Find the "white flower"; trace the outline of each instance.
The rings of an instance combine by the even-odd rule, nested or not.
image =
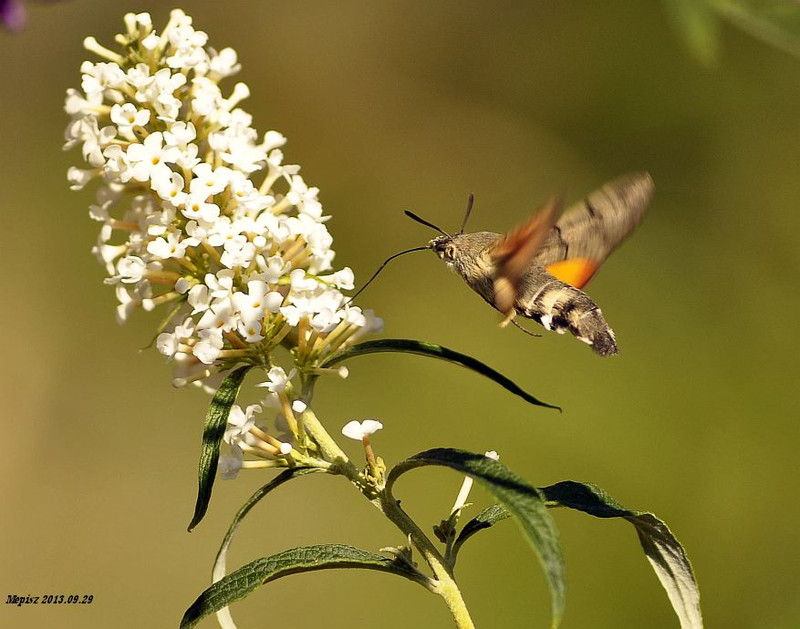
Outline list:
[[[178,173],[170,171],[161,171],[152,179],[152,187],[159,197],[177,207],[185,203],[188,195],[184,191],[184,178]]]
[[[158,176],[171,176],[166,162],[174,162],[180,153],[176,147],[163,146],[163,136],[161,132],[154,132],[144,139],[144,143],[135,143],[130,145],[126,153],[127,160],[130,165],[130,170],[122,177],[125,182],[128,177],[140,182],[145,182],[152,178],[158,178]]]
[[[238,404],[231,407],[226,428],[223,439],[227,444],[234,444],[238,441],[254,426],[255,420],[255,415],[262,412],[261,406],[256,404],[247,406],[245,411]]]
[[[231,48],[224,48],[215,56],[211,59],[209,68],[211,73],[218,75],[221,78],[235,74],[239,71],[241,67],[237,62],[237,52]]]
[[[191,25],[191,18],[187,18],[189,22],[185,22],[172,29],[169,34],[169,40],[175,52],[165,60],[171,68],[185,68],[195,66],[203,62],[207,62],[208,57],[203,48],[207,40],[207,34],[201,31],[195,31]]]
[[[265,260],[262,257],[259,262],[260,269],[266,282],[273,284],[277,283],[279,279],[288,273],[291,269],[291,264],[286,262],[279,256],[272,256]]]
[[[227,267],[231,269],[239,267],[247,268],[252,260],[256,253],[256,245],[248,240],[246,236],[240,234],[231,239],[227,240],[224,245],[224,252],[221,257],[220,261]]]
[[[265,133],[262,145],[263,149],[267,152],[270,152],[274,149],[284,145],[287,141],[285,136],[277,131],[273,130],[270,130]]]
[[[257,343],[265,338],[263,334],[261,334],[262,328],[262,322],[255,320],[250,320],[250,321],[242,319],[238,322],[237,329],[240,336],[248,343],[256,344]]]
[[[89,96],[122,87],[125,82],[125,76],[121,68],[115,63],[101,63],[93,64],[89,62],[84,62],[81,67],[83,74],[81,87],[85,93]]]
[[[113,105],[111,109],[110,116],[111,121],[116,125],[120,133],[128,137],[132,137],[134,126],[142,127],[150,121],[150,111],[146,109],[137,109],[135,105],[131,103],[125,103],[121,105],[117,104]]]
[[[63,149],[68,150],[74,145],[82,142],[82,151],[84,159],[92,166],[97,167],[103,166],[105,162],[103,151],[115,138],[117,134],[116,128],[110,125],[99,128],[97,119],[92,115],[88,115],[72,122],[65,132],[66,143]]]
[[[284,369],[276,366],[271,368],[267,374],[268,380],[264,382],[254,385],[258,387],[265,387],[272,393],[281,393],[285,391],[288,384],[297,371],[293,369],[287,375]]]
[[[229,183],[231,178],[231,170],[225,167],[212,168],[210,164],[203,163],[197,165],[193,170],[195,176],[190,183],[190,193],[196,194],[207,197],[223,191]]]
[[[186,244],[180,242],[180,236],[175,233],[169,233],[167,238],[159,237],[147,244],[147,252],[161,259],[176,258],[184,258],[186,251]]]
[[[360,441],[369,436],[375,433],[383,427],[382,423],[376,420],[368,419],[361,422],[354,420],[348,422],[342,429],[342,434],[351,439]]]
[[[307,276],[305,270],[301,269],[295,269],[289,273],[291,287],[292,291],[296,292],[309,291],[313,291],[318,285],[315,279]]]
[[[217,302],[204,312],[197,324],[198,330],[211,330],[228,331],[236,327],[237,322],[233,312],[233,307],[229,300],[225,299]],[[220,345],[219,350],[223,347]]]
[[[276,312],[284,297],[279,293],[270,291],[269,287],[266,282],[259,280],[253,280],[248,283],[248,293],[238,292],[233,295],[233,303],[244,321],[258,321],[263,319],[265,311]]]
[[[206,274],[204,279],[206,284],[209,288],[211,297],[217,299],[221,299],[229,297],[233,290],[233,281],[235,274],[232,270],[225,269],[218,271],[216,275]]]
[[[170,145],[182,148],[186,147],[197,137],[196,128],[192,122],[177,121],[170,125],[169,131],[164,132],[165,141]]]
[[[205,284],[197,284],[189,290],[187,298],[189,305],[193,307],[192,314],[195,314],[206,311],[210,306],[212,298],[210,294],[209,287]]]
[[[141,281],[146,271],[147,267],[146,263],[139,257],[135,256],[126,256],[117,263],[117,271],[123,283],[137,283]]]
[[[173,358],[179,350],[181,342],[191,336],[194,330],[194,322],[191,318],[187,318],[183,325],[176,326],[172,332],[166,332],[162,333],[157,337],[156,344],[158,351],[169,358]]]
[[[354,272],[348,267],[344,267],[344,268],[329,275],[319,277],[319,279],[327,283],[334,285],[337,289],[344,290],[352,290],[354,287]]]
[[[207,201],[208,194],[203,191],[187,194],[184,199],[184,206],[181,212],[186,218],[199,220],[203,223],[211,223],[217,219],[220,215],[220,208],[215,204]]]
[[[75,167],[69,167],[67,176],[71,190],[81,190],[93,177],[97,175],[97,170],[79,169]]]
[[[84,94],[77,90],[69,87],[65,101],[65,112],[71,116],[78,116],[89,115],[102,103],[103,97],[102,93]]]
[[[279,309],[280,312],[291,327],[296,327],[299,323],[300,319],[307,315],[309,313],[300,308],[296,305],[287,305],[289,306],[284,306]]]
[[[319,219],[322,214],[322,207],[317,198],[320,189],[315,187],[309,188],[301,176],[295,175],[291,177],[291,187],[290,191],[287,195],[287,199],[294,205],[298,206],[301,211],[310,216]]]
[[[119,302],[116,311],[116,319],[119,324],[125,323],[128,319],[133,311],[138,307],[144,307],[145,302],[150,299],[151,293],[150,284],[143,282],[138,284],[132,289],[122,284],[116,285],[116,295]]]
[[[193,355],[204,364],[209,365],[213,364],[217,359],[224,345],[222,337],[222,330],[215,328],[213,329],[201,329],[198,335],[200,339],[192,348]]]

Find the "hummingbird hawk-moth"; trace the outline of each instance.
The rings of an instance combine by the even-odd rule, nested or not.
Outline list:
[[[605,320],[599,307],[582,289],[595,274],[604,260],[639,223],[652,195],[653,183],[649,174],[643,172],[623,176],[595,191],[560,215],[561,201],[557,197],[521,226],[505,235],[491,232],[463,233],[471,208],[470,202],[459,232],[451,235],[406,210],[410,217],[437,230],[442,234],[416,250],[431,249],[477,293],[492,306],[505,315],[504,326],[517,315],[534,320],[546,329],[563,333],[567,330],[603,357],[618,353],[614,333]]]

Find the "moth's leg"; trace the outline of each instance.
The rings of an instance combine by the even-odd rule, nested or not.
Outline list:
[[[542,335],[533,332],[522,325],[513,318],[510,323],[528,335],[534,337],[541,338]]]
[[[517,313],[513,308],[511,311],[507,313],[504,319],[499,323],[499,327],[504,328],[511,322],[513,323],[513,320]]]

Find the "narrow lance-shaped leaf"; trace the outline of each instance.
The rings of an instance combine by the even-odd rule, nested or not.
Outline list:
[[[609,518],[620,517],[629,521],[635,527],[646,556],[665,590],[680,621],[681,629],[701,629],[703,625],[699,601],[699,590],[690,563],[682,546],[664,523],[652,513],[625,509],[599,488],[591,484],[572,481],[565,481],[540,489],[551,506],[562,506],[582,511],[599,518]]]
[[[544,498],[538,489],[528,484],[501,463],[483,455],[454,449],[440,448],[426,451],[413,456],[394,467],[387,477],[387,491],[391,492],[392,485],[401,474],[418,467],[430,465],[446,466],[474,478],[485,487],[514,518],[536,553],[543,568],[550,589],[552,609],[552,626],[557,628],[562,618],[565,602],[565,567],[557,529],[545,505]]]
[[[235,370],[226,377],[213,397],[207,413],[203,431],[202,446],[198,472],[198,494],[195,507],[194,515],[188,528],[189,532],[201,521],[205,514],[210,500],[217,468],[221,441],[223,437],[229,414],[238,394],[239,389],[244,378],[252,366],[244,366]]]
[[[269,493],[281,485],[296,477],[322,471],[320,468],[296,468],[286,470],[256,491],[244,504],[236,514],[224,538],[217,555],[212,573],[212,581],[217,582],[225,577],[226,569],[227,553],[238,525],[255,505]],[[236,626],[226,605],[217,611],[218,622],[225,629],[232,629]]]
[[[427,587],[428,578],[415,570],[411,565],[398,558],[391,559],[347,545],[335,544],[325,544],[291,549],[271,556],[258,559],[233,572],[204,591],[185,613],[180,625],[180,629],[189,629],[195,626],[200,619],[232,603],[245,597],[262,585],[288,575],[312,571],[341,568],[360,568],[388,572],[401,576]]]
[[[392,352],[413,354],[441,359],[467,368],[492,380],[507,390],[534,405],[561,410],[560,407],[543,402],[525,391],[510,379],[475,358],[436,344],[410,339],[380,339],[360,343],[331,355],[321,362],[321,366],[329,367],[354,357],[375,353]]]

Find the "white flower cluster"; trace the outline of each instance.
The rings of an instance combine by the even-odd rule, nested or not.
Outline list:
[[[298,173],[299,166],[285,164],[281,148],[287,139],[277,131],[268,131],[261,138],[251,126],[252,117],[237,105],[250,91],[240,82],[225,97],[218,82],[239,71],[236,52],[228,47],[218,52],[206,46],[207,34],[193,29],[191,17],[176,9],[162,33],[154,31],[149,13],[125,15],[126,32],[115,37],[123,52],[115,53],[88,37],[84,46],[105,61],[83,63],[81,90],[68,89],[65,108],[71,119],[66,131],[66,149],[79,145],[89,169],[71,168],[67,176],[73,190],[98,177],[102,182],[89,215],[103,225],[94,252],[107,269],[119,300],[117,319],[123,323],[137,306],[149,311],[159,304],[172,303],[172,310],[157,340],[158,351],[175,361],[176,383],[201,382],[213,374],[242,362],[269,366],[269,351],[282,342],[292,348],[297,367],[313,367],[324,355],[381,326],[380,320],[348,303],[341,291],[353,289],[354,275],[348,267],[334,272],[332,242],[316,187],[309,187]]]

